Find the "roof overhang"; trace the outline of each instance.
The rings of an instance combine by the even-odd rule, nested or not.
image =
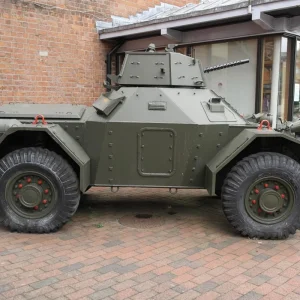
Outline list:
[[[249,1],[247,0],[233,5],[221,6],[209,9],[194,11],[184,14],[170,15],[167,17],[159,18],[143,22],[110,28],[99,30],[99,35],[101,40],[129,40],[156,36],[160,36],[169,40],[179,43],[187,43],[186,38],[187,32],[201,29],[205,30],[217,26],[230,26],[234,23],[247,23],[251,22],[253,28],[257,28],[255,34],[287,32],[296,34],[300,32],[300,0],[255,0]]]

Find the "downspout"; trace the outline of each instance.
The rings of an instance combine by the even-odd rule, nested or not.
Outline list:
[[[106,64],[106,80],[110,86],[111,82],[110,78],[108,78],[108,75],[110,75],[112,70],[112,59],[111,59],[113,54],[115,54],[118,49],[122,46],[124,42],[120,42],[113,48],[111,50],[107,55]],[[107,90],[110,91],[109,87]]]
[[[248,12],[249,14],[252,13],[252,0],[248,0]]]
[[[272,74],[271,95],[271,99],[270,112],[273,117],[272,126],[273,129],[276,129],[277,123],[278,108],[279,98],[279,91],[280,69],[281,47],[281,37],[274,37],[273,63],[272,66]]]

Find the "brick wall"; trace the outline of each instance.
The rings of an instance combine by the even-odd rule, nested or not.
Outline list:
[[[83,0],[37,0],[38,4],[15,0],[0,0],[0,102],[28,102],[51,103],[83,103],[89,105],[96,99],[103,90],[102,83],[105,78],[106,70],[105,60],[106,54],[114,45],[100,42],[95,26],[95,20],[103,20],[112,14],[119,15],[127,15],[159,3],[159,1],[154,1],[139,0],[135,1]],[[172,0],[167,2],[183,6],[187,1]]]

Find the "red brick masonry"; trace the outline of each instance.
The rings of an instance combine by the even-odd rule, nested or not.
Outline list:
[[[4,102],[74,103],[92,104],[98,97],[103,90],[102,84],[106,73],[105,61],[107,53],[115,44],[104,43],[100,42],[95,23],[96,20],[110,20],[110,15],[128,16],[160,3],[160,1],[138,0],[54,0],[0,0],[0,104]],[[167,0],[163,2],[182,6],[190,2],[198,3],[198,0]]]

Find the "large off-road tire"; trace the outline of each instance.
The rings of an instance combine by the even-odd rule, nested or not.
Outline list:
[[[80,198],[79,183],[76,175],[74,171],[67,161],[55,153],[41,148],[23,148],[10,153],[0,160],[0,210],[3,214],[3,224],[12,231],[38,233],[47,233],[57,231],[62,225],[68,221],[75,212],[78,206]]]
[[[300,227],[300,165],[294,160],[282,154],[262,152],[245,158],[236,165],[228,174],[223,186],[222,193],[223,210],[229,222],[244,236],[249,236],[250,238],[273,239],[280,239],[287,238],[290,234],[294,234]]]

